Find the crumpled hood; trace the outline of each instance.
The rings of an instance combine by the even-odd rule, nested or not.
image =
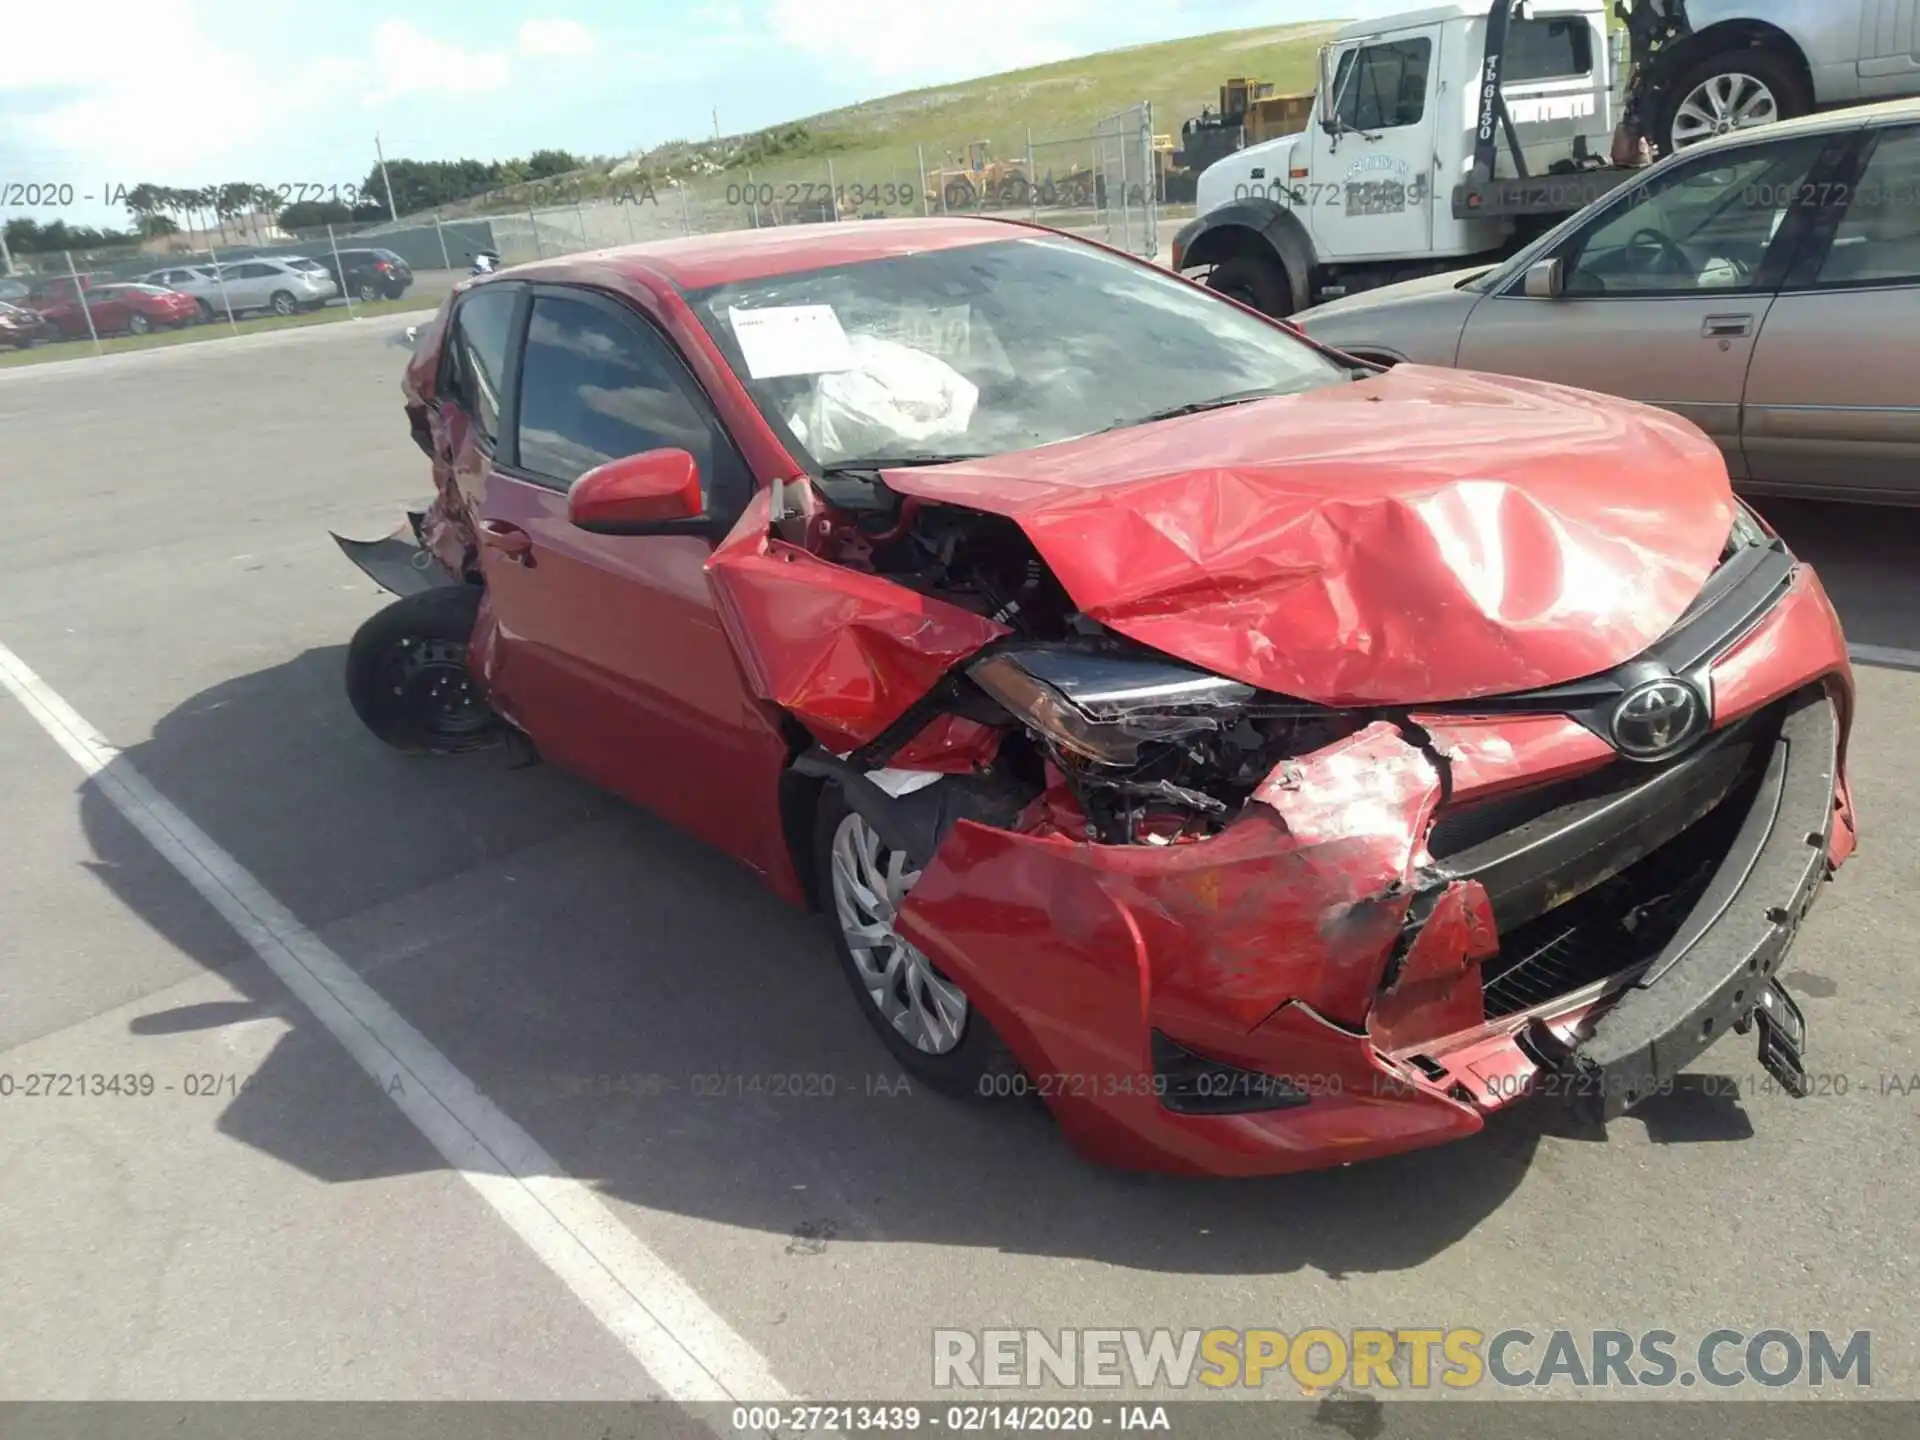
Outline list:
[[[1218,674],[1323,705],[1408,704],[1469,699],[1559,684],[1607,670],[1643,652],[1677,622],[1723,554],[1735,503],[1717,446],[1685,422],[1640,405],[1546,384],[1409,365],[1359,382],[956,465],[886,472],[885,483],[900,493],[1006,516],[1021,526],[1082,612],[1130,638]]]

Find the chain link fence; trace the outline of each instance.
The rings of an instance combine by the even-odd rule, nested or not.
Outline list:
[[[0,303],[44,318],[39,327],[8,327],[0,309],[0,361],[95,353],[191,338],[196,327],[217,326],[230,332],[435,306],[483,252],[507,265],[670,238],[778,226],[911,216],[974,215],[1021,219],[1088,236],[1147,259],[1158,258],[1161,208],[1168,190],[1172,145],[1155,137],[1152,106],[1143,101],[1071,133],[1022,129],[934,144],[863,145],[856,150],[722,166],[695,153],[685,164],[648,171],[629,161],[606,173],[531,182],[428,213],[370,225],[283,232],[264,214],[221,216],[215,229],[198,228],[139,245],[11,256],[12,271],[0,284]],[[333,282],[306,287],[259,273],[290,266]],[[195,302],[191,313],[144,292],[156,288],[185,294]]]

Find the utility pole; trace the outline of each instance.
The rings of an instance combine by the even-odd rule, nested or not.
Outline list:
[[[717,142],[722,138],[717,108],[716,106],[712,112],[714,138]]]
[[[14,271],[13,260],[5,238],[4,227],[0,227],[0,274],[11,275]]]
[[[383,181],[386,191],[390,217],[397,222],[398,218],[392,186],[379,136],[377,131],[375,137],[376,152]]]

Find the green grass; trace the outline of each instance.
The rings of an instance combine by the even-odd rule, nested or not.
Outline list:
[[[126,335],[101,338],[100,353],[119,353],[225,339],[234,335],[326,324],[347,320],[350,316],[344,304],[286,317],[270,315],[254,319],[241,319],[232,327],[223,319],[178,330],[155,331],[142,336]],[[43,363],[55,360],[91,357],[95,352],[90,338],[37,345],[31,349],[0,352],[0,368]],[[354,314],[360,317],[372,317],[420,310],[426,308],[420,300],[404,298],[365,303],[355,301]]]
[[[1342,21],[1221,32],[1106,52],[893,95],[771,126],[751,135],[667,144],[636,158],[644,175],[691,179],[698,195],[740,185],[750,168],[756,185],[825,185],[829,162],[837,186],[909,186],[917,197],[920,153],[930,172],[964,156],[971,141],[988,141],[997,160],[1023,163],[1031,131],[1037,174],[1073,172],[1092,163],[1091,137],[1099,120],[1145,100],[1153,104],[1154,131],[1178,139],[1183,121],[1219,103],[1219,88],[1228,77],[1249,76],[1274,84],[1277,95],[1313,89],[1318,51]],[[568,204],[574,192],[589,200],[638,184],[638,175],[615,180],[601,167],[444,209],[446,218]],[[886,208],[901,209],[897,189]]]

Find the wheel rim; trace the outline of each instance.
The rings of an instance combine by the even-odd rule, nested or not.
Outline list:
[[[359,286],[358,298],[364,302],[372,302],[376,297],[377,293],[375,288],[372,284],[368,283]]]
[[[128,323],[130,331],[135,334],[145,333],[149,327],[149,322],[144,315],[136,314],[131,316]]]
[[[295,307],[292,298],[282,294],[274,297],[272,303],[272,307],[276,314],[289,315],[293,313]]]
[[[831,868],[836,914],[869,1002],[903,1039],[925,1054],[938,1056],[951,1052],[963,1038],[969,1005],[960,990],[938,974],[924,954],[897,933],[894,922],[899,906],[920,875],[906,868],[905,854],[888,849],[865,818],[849,812],[835,829],[831,850]]]
[[[491,726],[492,712],[476,691],[467,664],[467,645],[454,641],[408,637],[398,642],[389,660],[385,686],[392,708],[421,732],[447,745],[456,745],[482,738]]]
[[[1781,117],[1778,102],[1770,87],[1753,75],[1730,73],[1710,77],[1687,95],[1676,112],[1671,135],[1672,148],[1676,151],[1716,136],[1776,121]]]

